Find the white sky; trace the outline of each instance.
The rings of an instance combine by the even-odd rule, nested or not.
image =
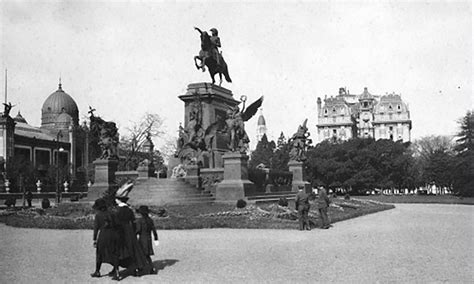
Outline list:
[[[189,83],[205,81],[210,82],[209,75],[195,69],[192,58],[200,49],[199,35],[192,26],[207,30],[215,26],[219,31],[223,51],[233,82],[222,85],[232,90],[236,99],[246,94],[250,102],[265,94],[263,109],[270,139],[277,139],[281,130],[289,137],[307,117],[315,141],[317,120],[316,97],[336,95],[339,87],[347,87],[351,93],[360,94],[366,86],[372,94],[401,93],[403,100],[409,104],[413,123],[412,138],[435,134],[454,134],[457,130],[457,120],[473,107],[472,72],[472,4],[468,1],[422,1],[416,2],[394,1],[325,1],[313,2],[289,1],[276,3],[251,1],[244,3],[190,2],[112,1],[98,3],[94,1],[51,1],[36,3],[29,1],[0,1],[0,48],[1,66],[8,69],[8,100],[15,104],[13,115],[19,110],[30,124],[40,126],[41,107],[45,99],[57,89],[58,77],[62,78],[63,88],[78,104],[81,119],[87,115],[88,105],[93,106],[104,119],[116,121],[121,129],[138,120],[145,112],[158,113],[164,118],[168,137],[176,136],[179,123],[184,119],[184,104],[176,96],[184,94]],[[255,140],[258,113],[246,126],[250,139]]]

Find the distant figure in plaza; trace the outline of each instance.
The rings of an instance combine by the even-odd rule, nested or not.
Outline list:
[[[106,201],[101,198],[96,200],[93,206],[97,213],[96,213],[94,222],[93,241],[94,246],[96,249],[96,271],[90,275],[93,277],[101,277],[100,271],[102,263],[108,263],[112,265],[113,269],[110,275],[113,280],[119,280],[119,271],[118,267],[119,263],[119,235],[114,218],[111,212],[107,210]]]
[[[221,44],[217,29],[213,28],[211,31],[212,37],[207,32],[200,29],[196,27],[193,28],[200,33],[201,45],[201,49],[198,55],[194,57],[195,65],[198,70],[201,69],[204,73],[206,65],[209,69],[209,72],[212,80],[212,84],[214,84],[215,80],[214,78],[215,74],[219,74],[220,81],[219,86],[222,82],[222,76],[223,74],[227,82],[231,83],[232,81],[229,75],[227,64],[219,51]],[[199,60],[200,64],[196,61]]]
[[[159,245],[158,235],[153,221],[149,216],[149,210],[148,206],[141,205],[137,211],[143,217],[136,219],[136,233],[138,236],[138,240],[143,249],[144,252],[147,258],[150,263],[152,262],[151,257],[154,253],[152,243],[152,233],[153,237],[155,246]],[[154,266],[152,269],[152,273],[156,273]]]
[[[116,193],[116,199],[117,207],[115,215],[119,230],[120,239],[119,252],[119,265],[128,269],[133,270],[136,276],[143,273],[145,274],[150,272],[152,268],[152,263],[147,258],[141,246],[138,242],[134,226],[135,224],[135,217],[134,213],[127,203],[129,193],[133,187],[133,183],[126,183],[118,189]]]
[[[32,207],[32,203],[33,195],[31,191],[29,189],[25,194],[25,199],[27,200],[28,206],[28,207]]]
[[[299,230],[308,230],[312,229],[310,227],[308,214],[310,209],[309,196],[304,190],[304,186],[299,185],[301,186],[298,186],[298,191],[295,198],[295,205],[297,212],[298,210],[299,226]]]
[[[325,188],[321,186],[318,190],[318,195],[317,206],[321,219],[322,223],[321,228],[324,229],[328,229],[330,226],[328,216],[328,208],[330,204],[330,200],[328,196]]]

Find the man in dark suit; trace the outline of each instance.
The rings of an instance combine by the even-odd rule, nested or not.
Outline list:
[[[322,225],[321,228],[324,229],[328,229],[330,226],[328,217],[327,213],[330,202],[330,200],[328,196],[325,188],[321,186],[321,187],[318,188],[318,194],[317,207],[322,221]]]
[[[302,186],[298,186],[298,191],[295,198],[295,205],[297,212],[298,210],[299,226],[299,230],[304,230],[306,227],[306,230],[311,230],[309,222],[308,213],[310,208],[309,199],[309,195],[304,192],[304,187]]]

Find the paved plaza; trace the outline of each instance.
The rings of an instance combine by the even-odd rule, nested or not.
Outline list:
[[[323,282],[364,283],[441,282],[472,283],[474,279],[474,228],[473,224],[474,206],[457,205],[397,204],[395,209],[337,223],[329,230],[298,231],[294,230],[243,230],[221,229],[159,231],[160,243],[153,260],[159,271],[157,275],[124,278],[120,283],[306,283]],[[1,241],[0,246],[0,283],[113,283],[108,277],[93,280],[89,275],[94,269],[94,250],[92,246],[92,231],[82,230],[46,230],[13,228],[0,224]],[[102,273],[110,271],[110,266],[104,264]]]

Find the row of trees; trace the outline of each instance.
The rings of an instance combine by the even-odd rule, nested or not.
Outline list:
[[[428,136],[410,143],[395,142],[391,140],[380,140],[355,138],[348,141],[331,141],[327,140],[309,148],[305,165],[306,179],[314,185],[321,185],[331,188],[342,188],[356,192],[363,192],[368,189],[407,188],[411,189],[428,184],[434,183],[438,186],[447,187],[464,196],[474,196],[474,154],[473,131],[474,123],[472,110],[459,121],[460,130],[455,139],[445,136]],[[272,169],[287,170],[289,147],[287,141],[282,133],[276,144],[265,136],[261,140],[252,154],[249,163],[250,168],[254,168],[261,164]]]

